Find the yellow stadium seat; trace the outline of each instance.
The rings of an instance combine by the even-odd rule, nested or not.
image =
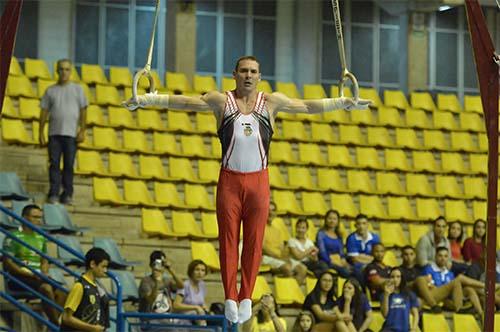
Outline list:
[[[218,180],[221,167],[220,162],[213,160],[200,160],[202,159],[198,160],[198,165],[199,179],[204,182],[207,182],[216,183]]]
[[[470,169],[472,173],[477,174],[487,174],[488,156],[485,154],[476,154],[471,153],[470,155],[469,153],[469,159]]]
[[[93,143],[92,148],[102,150],[100,149],[105,149],[117,151],[123,151],[125,150],[119,142],[115,131],[113,128],[97,127],[93,127]]]
[[[325,91],[322,85],[318,84],[305,84],[303,85],[304,99],[320,99],[327,98]]]
[[[327,149],[328,157],[328,164],[332,166],[338,166],[353,167],[354,163],[350,154],[348,147],[341,145],[329,145]]]
[[[155,88],[161,90],[163,90],[164,87],[159,76],[157,71],[153,70],[151,70],[150,73],[155,83]],[[139,88],[144,89],[148,89],[150,85],[149,82],[149,80],[145,77],[143,75],[139,81],[139,85],[138,83]]]
[[[352,123],[357,124],[373,125],[374,121],[373,116],[370,110],[354,110],[350,112],[351,120]]]
[[[382,219],[387,219],[387,214],[382,202],[378,196],[359,195],[360,204],[360,208],[361,212],[371,218],[372,217]]]
[[[170,183],[158,182],[154,182],[154,188],[155,198],[157,203],[165,206],[172,207],[187,209],[187,206],[182,202],[180,198],[175,184],[171,182]]]
[[[325,123],[313,123],[315,122],[311,123],[311,134],[312,140],[316,142],[333,143],[336,141],[333,135],[333,131],[329,124]]]
[[[136,114],[137,118],[137,125],[139,129],[145,130],[149,130],[162,131],[166,130],[166,128],[159,112],[155,110],[149,110],[139,109]]]
[[[102,111],[100,107],[96,105],[90,105],[87,107],[86,114],[86,122],[87,126],[91,126],[95,125],[102,126],[108,126],[107,122],[104,118],[103,112]]]
[[[87,84],[108,84],[108,81],[105,75],[103,70],[99,65],[83,64],[82,63],[81,68],[82,81],[86,83]]]
[[[449,146],[446,140],[442,131],[434,130],[424,130],[423,134],[424,140],[424,146],[427,148],[431,149],[444,150],[448,150]]]
[[[365,147],[356,147],[356,152],[357,166],[362,168],[379,169],[383,169],[383,166],[379,159],[378,152],[375,148]]]
[[[37,84],[37,94],[38,98],[42,98],[46,91],[48,87],[52,86],[52,85],[56,84],[56,81],[52,80],[40,79],[38,79]]]
[[[411,129],[401,128],[396,128],[395,135],[396,133],[396,144],[398,147],[405,148],[409,148],[416,149],[421,148],[422,145],[416,134],[415,130]]]
[[[201,215],[201,227],[204,239],[205,238],[214,239],[218,238],[218,229],[217,218],[215,213],[206,212],[202,212]]]
[[[278,163],[282,162],[294,164],[298,162],[293,153],[292,148],[289,142],[281,142],[277,141],[272,143],[270,149],[270,159],[272,163]]]
[[[467,112],[462,112],[459,116],[460,128],[464,130],[475,132],[485,132],[485,123],[483,119],[479,114]]]
[[[456,331],[481,332],[481,329],[478,324],[474,315],[468,314],[460,314],[454,313],[453,316],[453,323]]]
[[[369,326],[370,330],[375,331],[381,331],[385,320],[381,313],[380,312],[372,311],[372,320]]]
[[[169,175],[172,179],[179,180],[183,180],[191,182],[198,182],[196,175],[193,170],[190,160],[186,158],[177,158],[169,157]]]
[[[199,259],[206,263],[209,268],[213,270],[220,270],[220,266],[219,257],[217,252],[212,243],[208,242],[199,242],[191,241],[191,254],[192,260]]]
[[[441,155],[441,160],[442,170],[447,173],[467,173],[469,172],[465,169],[464,162],[462,156],[458,153],[442,152]]]
[[[216,119],[213,113],[203,112],[197,112],[196,115],[196,128],[198,133],[213,134],[217,132],[217,124]]]
[[[144,178],[138,174],[137,170],[132,161],[131,155],[127,154],[110,152],[108,161],[109,167],[109,171],[110,175],[115,176],[120,176],[132,178],[137,178],[142,179],[140,178]]]
[[[363,136],[359,127],[358,126],[350,125],[339,125],[339,140],[341,143],[359,145],[363,145],[364,141]]]
[[[100,84],[96,84],[95,92],[96,94],[96,103],[100,105],[108,105],[121,106],[122,101],[120,97],[117,89],[113,86],[109,86]]]
[[[223,77],[222,82],[222,90],[223,92],[227,91],[231,91],[235,89],[236,88],[236,84],[235,83],[234,78],[230,77]]]
[[[378,108],[378,124],[380,125],[392,127],[399,127],[403,125],[403,123],[398,109],[394,107],[390,107],[382,106]]]
[[[12,56],[9,68],[9,76],[23,76],[24,74],[16,57]]]
[[[184,156],[193,157],[205,157],[207,158],[211,156],[205,145],[202,136],[192,135],[182,135],[181,138],[181,144],[182,152]]]
[[[445,111],[435,111],[437,112],[433,112],[433,125],[435,129],[437,129],[456,130],[457,129],[457,125],[453,113]]]
[[[137,204],[137,202],[131,202],[124,200],[119,192],[115,182],[112,178],[105,178],[93,177],[93,192],[94,200],[98,202],[98,203],[109,204],[125,205],[130,204]]]
[[[188,237],[197,239],[204,238],[203,234],[199,226],[194,218],[194,215],[190,212],[172,211],[172,228],[174,233],[187,234]]]
[[[190,132],[195,132],[193,128],[192,122],[189,117],[189,114],[185,112],[180,112],[168,111],[167,116],[167,124],[168,130],[173,131],[187,132],[192,133]]]
[[[487,187],[482,177],[465,177],[463,178],[464,188],[464,192],[466,197],[471,198],[486,199],[487,197]]]
[[[346,124],[350,123],[350,118],[346,110],[337,110],[329,112],[323,113],[323,120],[329,123],[337,123]]]
[[[318,188],[321,190],[345,191],[346,191],[346,186],[339,174],[337,170],[333,169],[322,168],[318,168],[317,172]]]
[[[260,300],[263,295],[270,294],[272,293],[271,289],[264,276],[260,275],[258,275],[256,279],[255,284],[251,298],[253,302],[257,302],[260,301]]]
[[[487,210],[487,203],[483,201],[473,201],[472,204],[472,208],[474,220],[481,219],[486,220]]]
[[[466,132],[451,132],[450,136],[451,146],[452,149],[457,150],[469,152],[473,152],[477,151],[477,149],[473,142],[473,140],[471,134]]]
[[[332,98],[336,98],[340,96],[339,91],[339,87],[336,85],[331,85],[330,88],[330,97]],[[352,97],[352,93],[349,87],[345,86],[344,85],[343,91],[344,89],[344,97]]]
[[[387,203],[388,217],[391,219],[401,220],[399,219],[408,220],[415,220],[416,218],[415,214],[407,197],[391,197],[391,196],[387,198]]]
[[[388,250],[385,253],[383,260],[383,263],[388,266],[391,267],[396,267],[400,265],[395,255],[394,251]],[[401,229],[401,233],[399,236],[403,235]],[[398,226],[400,226],[399,223]]]
[[[39,122],[37,121],[32,121],[32,132],[33,140],[37,145],[39,142]],[[48,125],[44,126],[44,135],[46,142],[48,142]],[[84,142],[80,143],[79,146],[80,147],[85,148],[85,141],[87,138],[87,134],[85,134]]]
[[[474,112],[476,113],[483,114],[483,111],[481,97],[478,95],[465,95],[464,98],[464,110],[468,112]]]
[[[159,203],[155,202],[152,197],[145,182],[138,180],[128,180],[123,180],[124,194],[124,199],[130,204],[137,204],[145,206],[161,207],[165,207],[166,205]]]
[[[115,86],[128,87],[132,85],[132,79],[133,81],[132,75],[128,67],[119,67],[111,66],[109,70],[110,82],[112,84]]]
[[[153,152],[171,155],[179,155],[181,154],[177,146],[176,138],[173,134],[154,132],[153,135]]]
[[[389,107],[393,107],[402,110],[409,108],[409,104],[407,99],[405,95],[402,91],[398,90],[384,90],[384,102],[385,106]]]
[[[488,151],[488,143],[487,136],[484,134],[480,133],[479,135],[478,133],[478,139],[479,151]]]
[[[408,163],[407,157],[404,151],[403,150],[391,149],[386,149],[384,150],[385,158],[385,168],[388,170],[393,170],[408,171],[411,169]]]
[[[305,299],[305,297],[300,287],[295,279],[291,277],[274,277],[275,299],[278,304],[286,304],[290,305],[293,304],[297,304],[302,305]]]
[[[323,194],[318,192],[302,192],[302,205],[303,211],[307,214],[322,216],[325,214],[328,208],[323,197]],[[315,238],[311,239],[314,240]]]
[[[429,92],[411,92],[410,98],[412,107],[417,109],[421,109],[429,111],[435,111],[438,109],[437,108]]]
[[[267,80],[262,80],[258,83],[257,87],[257,91],[261,91],[267,93],[271,93],[273,92],[270,84]]]
[[[393,147],[394,145],[393,141],[387,129],[383,127],[368,127],[367,130],[367,141],[368,145],[374,146],[387,147]]]
[[[410,223],[409,225],[408,223],[408,228],[410,241],[410,245],[411,245],[416,248],[416,245],[419,239],[426,234],[431,230],[430,226],[426,224],[418,224]],[[437,215],[433,218],[435,218],[440,215]]]
[[[314,165],[326,165],[326,161],[320,149],[320,146],[316,144],[304,143],[298,143],[299,157],[299,161],[302,163]]]
[[[273,226],[278,228],[279,229],[283,239],[285,240],[283,241],[287,241],[289,240],[291,236],[288,228],[283,219],[284,218],[279,217],[275,217],[272,221]]]
[[[372,193],[376,193],[371,182],[369,175],[366,171],[348,170],[347,172],[347,176],[348,190],[355,192]]]
[[[276,91],[282,93],[290,98],[293,98],[300,99],[301,97],[295,84],[296,83],[290,82],[281,82],[277,81],[276,84]]]
[[[290,213],[300,215],[304,214],[297,201],[295,197],[295,193],[291,191],[277,190],[273,190],[272,194],[274,202],[276,203],[278,213]]]
[[[14,106],[10,97],[6,96],[4,98],[2,109],[2,117],[15,118],[19,118],[19,115],[17,110]]]
[[[288,181],[290,186],[296,189],[314,190],[315,186],[313,184],[312,178],[308,168],[304,167],[288,167]]]
[[[427,115],[425,111],[417,109],[407,109],[405,112],[406,126],[410,127],[419,128],[430,128],[432,127],[430,123]]]
[[[95,151],[78,150],[76,158],[77,159],[76,166],[76,173],[79,174],[90,175],[90,174],[94,175],[109,176],[109,173],[105,167],[100,156],[99,152]]]
[[[428,198],[417,198],[416,201],[417,217],[424,220],[433,220],[439,216],[442,215],[440,207],[438,202],[436,199]]]
[[[201,95],[211,91],[218,91],[217,86],[215,81],[213,77],[211,76],[194,75],[193,82],[193,86],[194,92],[201,94]]]
[[[455,176],[436,175],[435,180],[436,194],[437,194],[443,197],[460,198],[464,198],[464,194],[462,190],[458,184]]]
[[[438,93],[437,98],[437,108],[442,111],[449,111],[455,113],[459,113],[463,111],[459,101],[456,95],[454,94],[446,94]]]
[[[218,137],[212,137],[211,140],[211,147],[212,157],[219,159],[221,159],[222,151],[220,150],[222,150],[220,141]],[[277,143],[272,143],[275,144]]]
[[[215,210],[215,206],[214,202],[210,199],[205,186],[203,185],[185,184],[185,190],[184,194],[185,198],[185,202],[188,207],[194,208],[198,208],[213,211]]]
[[[1,118],[2,140],[9,143],[32,144],[38,144],[38,140],[34,140],[28,133],[26,129],[22,120],[15,119]]]
[[[317,278],[309,276],[306,279],[306,292],[307,294],[311,293],[316,285],[317,281]]]
[[[7,80],[6,94],[11,97],[22,97],[20,96],[31,98],[36,98],[36,95],[33,90],[31,83],[26,76],[9,76]]]
[[[353,200],[352,195],[346,194],[330,194],[330,198],[331,204],[333,209],[337,210],[342,216],[355,217],[359,212],[359,211]]]
[[[179,235],[173,233],[170,228],[164,216],[162,211],[157,209],[149,209],[141,208],[141,220],[142,232],[150,236],[171,237]]]
[[[166,87],[170,90],[174,92],[174,94],[183,94],[186,92],[191,92],[192,90],[190,85],[185,74],[184,73],[166,72]]]
[[[270,186],[273,188],[277,188],[288,189],[290,188],[282,176],[278,166],[269,166],[268,171],[269,169],[269,176]]]
[[[122,133],[123,139],[123,143],[124,148],[128,151],[132,151],[146,153],[153,153],[150,147],[144,132],[137,130],[129,130],[125,129]]]
[[[120,128],[125,128],[136,129],[137,125],[136,121],[132,115],[133,113],[122,107],[118,107],[108,106],[108,118],[109,126]]]
[[[451,331],[444,315],[442,314],[434,314],[424,313],[423,316],[423,331],[426,332],[435,332],[433,331],[440,332],[451,332]]]
[[[20,118],[26,119],[29,120],[38,120],[40,117],[40,102],[38,99],[34,99],[22,98],[23,97],[19,98],[19,114]]]
[[[435,194],[430,185],[427,176],[424,174],[418,174],[406,173],[406,192],[411,195],[434,196]]]
[[[85,96],[88,102],[92,104],[95,103],[95,94],[92,93],[89,88],[87,84],[83,82],[81,82],[79,83],[83,90]]]
[[[403,195],[406,193],[402,186],[397,173],[393,173],[377,172],[376,177],[376,181],[377,191],[384,194],[388,194]]]
[[[139,169],[140,175],[144,178],[152,178],[160,180],[170,180],[166,173],[162,161],[159,157],[153,156],[139,155]]]
[[[282,133],[283,137],[285,140],[289,140],[308,141],[309,139],[307,136],[305,128],[303,123],[298,121],[293,121],[283,120],[282,123]]]
[[[446,199],[444,202],[444,207],[446,220],[449,222],[453,221],[457,221],[467,223],[473,223],[473,220],[468,211],[465,201],[461,200],[450,200]]]
[[[372,88],[368,88],[360,87],[359,90],[359,97],[365,99],[371,100],[372,102],[372,106],[377,108],[381,106],[383,106],[383,104],[380,98],[376,89]]]
[[[48,67],[44,60],[40,59],[36,59],[26,58],[24,59],[24,63],[25,75],[30,79],[35,79],[39,78],[46,79],[51,79],[51,75],[49,71]]]

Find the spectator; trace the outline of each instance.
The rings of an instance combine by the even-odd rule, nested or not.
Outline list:
[[[484,251],[486,240],[485,241],[486,233],[486,223],[483,219],[479,219],[474,222],[473,228],[473,236],[466,239],[463,245],[462,252],[463,257],[466,262],[471,263],[479,261],[481,256]]]
[[[271,266],[272,272],[287,277],[295,276],[295,277],[299,284],[303,284],[307,275],[307,267],[299,261],[291,261],[288,248],[285,244],[285,240],[282,235],[281,230],[272,224],[276,210],[276,206],[274,202],[270,203],[269,215],[265,230],[263,244],[263,252],[261,264]]]
[[[445,236],[446,229],[447,227],[447,223],[444,217],[440,216],[434,220],[433,225],[433,229],[423,236],[418,240],[416,248],[417,258],[417,264],[421,267],[426,266],[434,262],[437,247],[446,247],[450,252],[450,244],[448,240]],[[451,260],[447,267],[451,269]]]
[[[14,277],[58,304],[63,307],[67,295],[62,291],[53,287],[39,276],[32,272],[32,269],[48,277],[49,273],[49,263],[47,259],[16,241],[10,238],[6,238],[3,246],[6,253],[11,255],[24,263],[27,267],[18,264],[6,254],[3,261],[5,270]],[[47,241],[45,237],[35,232],[29,227],[22,225],[21,230],[16,230],[11,233],[14,236],[45,254],[47,254]],[[40,226],[43,214],[40,207],[33,204],[29,204],[22,209],[22,217],[35,226]],[[53,324],[59,324],[59,311],[44,301],[42,301],[43,310]],[[9,289],[16,291],[25,291],[25,289],[16,283],[9,280],[8,285]]]
[[[459,262],[464,262],[461,251],[462,251],[462,244],[465,236],[464,231],[462,225],[458,222],[452,222],[449,227],[448,234],[448,239],[450,243],[450,250],[452,261]]]
[[[207,265],[201,260],[197,259],[189,263],[187,272],[189,279],[184,281],[182,289],[178,290],[176,296],[173,307],[175,312],[181,312],[186,314],[199,315],[204,315],[208,313],[208,309],[205,303],[206,292],[206,288],[204,280],[207,272]],[[206,321],[197,321],[196,324],[204,326],[206,325]]]
[[[316,322],[316,327],[327,330],[328,328],[333,329],[337,320],[338,319],[333,310],[335,305],[335,290],[333,286],[335,276],[331,272],[327,271],[320,276],[313,290],[307,295],[303,305],[303,310],[311,311],[314,315]]]
[[[372,320],[372,310],[367,298],[363,293],[362,287],[356,279],[352,278],[346,280],[343,286],[343,291],[342,295],[338,300],[334,308],[334,312],[338,319],[335,324],[337,332],[346,332],[357,331],[359,332],[370,331],[369,326]]]
[[[64,312],[62,316],[62,321],[60,329],[61,332],[72,331],[87,331],[91,332],[98,331],[103,331],[110,326],[109,321],[109,300],[104,289],[97,285],[97,278],[105,277],[110,259],[109,255],[102,248],[92,248],[85,254],[85,263],[86,271],[81,277],[73,286],[64,305]]]
[[[47,119],[49,120],[49,138],[48,143],[49,165],[49,173],[50,189],[48,195],[48,200],[51,204],[59,201],[64,204],[71,204],[73,192],[73,168],[77,147],[77,143],[83,142],[85,137],[86,123],[86,108],[88,103],[81,86],[70,81],[72,65],[71,61],[67,59],[62,59],[57,62],[57,70],[59,77],[58,82],[47,89],[40,102],[41,111],[40,118],[39,135],[40,145],[44,146],[46,143],[44,133],[44,129]],[[63,163],[62,182],[63,190],[60,196],[61,177],[60,164],[61,154],[63,158]]]
[[[166,259],[166,255],[161,250],[155,250],[150,255],[150,262],[151,274],[143,278],[140,283],[139,290],[139,312],[150,313],[171,313],[173,308],[172,297],[176,290],[183,288],[184,284],[172,268],[170,262]],[[178,320],[166,319],[160,320],[147,320],[152,324],[169,324],[178,323]],[[165,271],[169,272],[173,279],[172,281],[165,275]],[[142,330],[154,331],[146,327]],[[165,329],[159,329],[158,331],[162,331]]]
[[[403,276],[406,285],[411,289],[415,280],[421,273],[420,269],[416,264],[416,255],[415,250],[412,246],[408,245],[402,248],[402,263],[399,269]]]
[[[356,218],[355,225],[356,231],[348,236],[346,243],[348,261],[355,266],[353,267],[359,271],[360,271],[368,264],[373,261],[372,248],[375,244],[380,243],[379,235],[368,231],[368,220],[366,216],[360,213]]]
[[[272,294],[263,294],[258,304],[254,305],[252,312],[252,318],[243,324],[243,332],[286,332],[287,328],[286,320],[280,316],[277,307],[276,301]]]
[[[312,271],[317,277],[327,270],[328,270],[328,266],[325,262],[318,260],[318,249],[311,240],[306,237],[306,235],[308,228],[308,223],[306,219],[301,218],[296,221],[295,228],[296,237],[288,239],[288,247],[290,251],[292,263],[297,264],[300,262],[306,266],[308,270]]]
[[[348,278],[351,274],[352,268],[346,260],[345,257],[342,239],[339,227],[340,219],[338,211],[334,210],[329,210],[325,215],[323,228],[317,233],[316,242],[319,249],[319,257],[321,261],[327,263],[329,268],[331,268],[338,272],[343,278]]]
[[[379,299],[384,289],[384,285],[388,280],[390,273],[391,268],[385,265],[383,261],[385,254],[385,249],[384,244],[378,243],[373,245],[372,252],[374,258],[373,262],[367,265],[364,270],[366,283],[370,291],[371,299],[375,301]]]
[[[381,332],[414,332],[418,331],[419,315],[419,303],[415,294],[407,287],[405,275],[401,269],[397,267],[391,270],[390,279],[384,286],[384,292],[380,301],[381,303],[381,311],[385,319]],[[413,317],[413,320],[411,324],[409,319],[410,313]]]
[[[478,261],[474,261],[469,267],[465,273],[465,276],[475,280],[480,281],[484,286],[486,277],[485,272],[485,268],[486,264],[484,254],[482,254]],[[475,287],[475,292],[476,290],[482,304],[485,300],[485,291],[484,287]],[[498,309],[500,306],[500,292],[498,283],[495,291],[495,304]],[[498,282],[499,275],[498,274],[498,259],[497,262],[497,270],[496,281]],[[497,253],[497,260],[498,258],[498,251]]]
[[[315,325],[315,319],[313,313],[309,311],[305,310],[300,312],[299,313],[292,328],[292,332],[311,332],[313,329]]]

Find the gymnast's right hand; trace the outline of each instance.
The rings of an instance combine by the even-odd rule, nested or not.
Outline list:
[[[142,107],[144,106],[140,104],[139,100],[138,100],[140,96],[137,96],[137,98],[131,97],[129,100],[125,101],[122,102],[122,106],[123,106],[129,110],[130,111],[134,111],[138,109],[136,108]]]

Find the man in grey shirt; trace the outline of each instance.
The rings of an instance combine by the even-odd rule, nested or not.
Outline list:
[[[47,89],[40,103],[41,110],[39,139],[42,146],[46,144],[44,133],[44,128],[48,118],[49,122],[49,138],[48,143],[49,165],[49,173],[50,189],[48,195],[48,201],[55,204],[59,199],[62,204],[71,204],[73,192],[73,171],[74,163],[77,147],[77,143],[83,142],[85,136],[86,108],[88,103],[81,86],[70,81],[72,65],[71,61],[67,59],[62,59],[57,62],[57,70],[59,77],[58,82]],[[63,171],[61,177],[60,164],[61,155],[63,158]],[[61,179],[63,190],[60,195]]]

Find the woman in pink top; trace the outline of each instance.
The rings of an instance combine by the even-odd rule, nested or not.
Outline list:
[[[451,255],[452,260],[458,262],[463,262],[464,260],[461,253],[463,238],[464,240],[464,234],[462,225],[458,222],[452,222],[449,227],[448,234],[448,239],[450,243]]]
[[[479,261],[485,246],[486,227],[486,223],[483,219],[479,219],[474,222],[473,228],[473,236],[465,240],[462,250],[462,254],[465,261],[470,263]]]

